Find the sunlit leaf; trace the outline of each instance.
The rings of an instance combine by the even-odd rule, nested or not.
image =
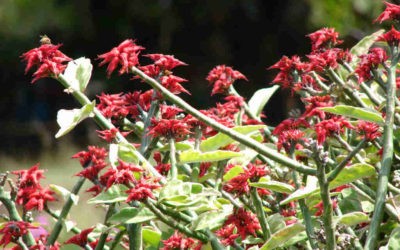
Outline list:
[[[383,29],[380,30],[370,35],[365,37],[362,39],[354,46],[352,48],[350,51],[350,53],[356,56],[359,56],[367,53],[370,47],[374,44],[378,37],[384,33],[386,31]]]
[[[159,246],[161,239],[161,233],[157,231],[147,228],[143,228],[142,230],[142,234],[143,240],[146,245],[149,245],[156,248]]]
[[[125,207],[118,212],[111,216],[108,221],[115,223],[124,223],[128,224],[135,223],[140,223],[148,221],[156,218],[156,217],[148,208],[144,207],[139,208],[131,207]]]
[[[205,140],[202,141],[200,147],[201,151],[210,151],[215,150],[221,147],[223,147],[235,141],[234,140],[234,139],[222,133],[219,133],[214,136],[210,137]],[[250,125],[246,126],[239,126],[231,128],[232,129],[239,133],[244,134],[246,135],[251,133],[256,132],[261,129],[267,127],[264,125]]]
[[[340,115],[353,118],[371,122],[374,122],[381,125],[384,123],[384,120],[379,112],[374,111],[374,110],[357,107],[350,106],[344,105],[338,105],[334,107],[323,107],[319,108],[320,110],[338,115]]]
[[[207,229],[207,228],[211,230],[218,228],[222,226],[224,222],[231,213],[231,211],[212,211],[203,213],[192,223],[194,230],[200,230]]]
[[[179,162],[182,163],[204,162],[211,162],[225,160],[230,159],[234,157],[239,157],[243,155],[239,152],[228,151],[222,150],[218,150],[206,152],[203,153],[197,150],[187,150],[180,153],[178,159]]]
[[[271,238],[259,249],[262,250],[269,250],[274,249],[278,247],[281,247],[283,244],[291,239],[304,231],[305,229],[304,225],[300,223],[296,223],[286,227],[271,235]]]
[[[274,85],[274,86],[257,90],[250,99],[248,103],[250,111],[256,116],[258,117],[261,113],[264,107],[271,97],[276,91],[279,87],[279,85]]]
[[[113,185],[105,191],[102,191],[101,193],[94,197],[88,200],[88,203],[91,204],[108,203],[112,203],[124,201],[127,199],[128,195],[125,191],[129,190],[126,186],[122,185]]]
[[[254,183],[251,183],[248,185],[259,188],[264,188],[269,190],[278,192],[283,193],[293,193],[295,190],[296,189],[292,186],[288,184],[276,181],[270,180],[271,181],[266,181]]]
[[[66,80],[72,88],[72,89],[77,90],[84,92],[91,77],[91,75],[93,67],[90,61],[90,59],[82,57],[80,58],[69,62],[65,71],[62,75]]]
[[[93,103],[84,105],[81,109],[76,109],[68,110],[62,109],[58,111],[57,118],[57,122],[60,127],[60,128],[55,137],[58,138],[66,134],[72,130],[75,126],[88,117],[91,116],[95,105],[94,101]]]
[[[235,166],[229,169],[223,176],[223,181],[228,181],[244,172],[243,166],[242,168],[240,165],[236,165],[238,166]]]
[[[353,212],[345,214],[336,218],[336,223],[337,223],[348,226],[352,226],[356,225],[360,223],[368,222],[369,220],[369,216],[366,214],[365,213],[356,211],[357,212]]]

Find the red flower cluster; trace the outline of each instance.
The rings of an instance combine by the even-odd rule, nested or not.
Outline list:
[[[121,66],[118,74],[128,73],[131,67],[139,65],[138,57],[141,50],[144,50],[144,47],[139,46],[135,44],[135,41],[131,39],[127,39],[120,44],[116,47],[115,47],[109,52],[99,55],[98,58],[104,60],[98,65],[100,66],[108,64],[107,68],[107,72],[108,78],[120,63]]]
[[[327,49],[322,51],[318,51],[314,52],[307,56],[309,58],[310,62],[310,69],[311,69],[317,72],[322,72],[328,68],[335,69],[339,66],[339,63],[346,62],[351,62],[352,58],[352,57],[351,53],[347,50],[343,50],[338,48],[330,48],[332,49]]]
[[[140,180],[135,183],[135,187],[128,190],[126,192],[128,195],[126,202],[129,202],[133,200],[136,201],[142,201],[148,198],[149,197],[153,199],[155,198],[153,193],[152,190],[156,189],[161,188],[161,184],[158,184],[159,179],[153,179],[142,177]]]
[[[236,70],[233,70],[233,68],[223,65],[219,65],[212,69],[209,73],[206,79],[209,83],[213,85],[212,94],[210,95],[214,95],[218,93],[223,94],[227,94],[228,92],[229,87],[237,80],[242,79],[247,81],[247,79],[243,74]]]
[[[313,207],[318,209],[317,210],[314,215],[317,216],[321,216],[323,214],[324,210],[323,202],[322,201],[320,202],[316,205]],[[334,200],[332,200],[332,206],[334,210],[336,208],[338,204],[336,199]]]
[[[163,250],[174,250],[178,249],[181,250],[185,249],[186,250],[200,250],[202,245],[198,240],[195,240],[191,238],[187,238],[183,236],[183,235],[176,231],[175,231],[173,235],[168,239],[162,241],[164,246],[160,249]]]
[[[309,123],[303,118],[293,119],[295,118],[290,118],[281,122],[272,132],[272,134],[278,136],[277,148],[279,152],[283,147],[288,154],[292,148],[296,146],[298,142],[307,140],[303,131],[299,130],[300,127],[306,128],[310,127]]]
[[[153,123],[152,124],[149,128],[149,132],[147,133],[153,137],[164,137],[168,139],[171,138],[178,139],[182,138],[188,134],[190,133],[189,128],[189,127],[183,120],[173,119],[162,119],[158,120],[154,118],[152,118],[151,122]]]
[[[239,196],[244,194],[248,194],[250,190],[249,181],[256,182],[261,177],[266,175],[267,171],[264,165],[257,165],[250,163],[245,167],[243,168],[244,172],[234,177],[224,184],[223,189],[228,192],[233,193],[234,193]],[[226,173],[230,168],[234,167],[234,165],[228,165],[225,169]]]
[[[388,2],[384,2],[386,6],[386,8],[377,19],[374,20],[374,22],[378,22],[379,21],[381,23],[386,20],[395,20],[400,18],[400,6]]]
[[[111,143],[116,137],[118,132],[122,134],[121,135],[125,137],[129,134],[130,134],[130,130],[129,132],[121,132],[116,128],[112,128],[107,130],[101,130],[103,131],[97,130],[96,132],[98,133],[99,137],[103,139],[109,143]]]
[[[107,166],[105,159],[107,155],[107,153],[106,149],[99,147],[93,146],[89,146],[87,151],[83,151],[79,152],[72,156],[72,158],[77,158],[79,159],[81,164],[84,169],[80,172],[75,175],[80,176],[81,176],[93,181],[97,180],[99,172]]]
[[[359,121],[356,128],[357,132],[364,136],[365,139],[369,141],[372,141],[382,136],[381,132],[379,132],[379,125],[375,123],[363,121]]]
[[[358,82],[368,81],[368,80],[372,79],[373,75],[372,75],[371,71],[379,66],[379,64],[383,64],[388,58],[388,57],[385,50],[381,48],[373,48],[371,49],[370,49],[368,54],[359,56],[361,60],[359,64],[355,70],[359,78],[358,77]]]
[[[313,51],[332,47],[340,44],[344,41],[338,40],[339,34],[338,32],[335,32],[334,28],[323,28],[310,34],[307,36],[311,39],[312,45],[312,49]]]
[[[330,107],[334,106],[334,103],[330,95],[326,95],[324,96],[313,96],[305,98],[302,98],[302,101],[306,104],[305,108],[305,112],[303,113],[303,117],[311,117],[315,116],[320,118],[321,119],[325,119],[327,115],[326,114],[325,112],[318,108],[323,107]]]
[[[85,247],[88,242],[88,235],[94,230],[94,226],[93,228],[89,228],[81,231],[81,233],[75,235],[66,241],[65,244],[74,244],[83,248]]]
[[[131,183],[135,183],[136,181],[135,177],[133,176],[133,172],[141,172],[144,170],[143,169],[131,163],[127,163],[122,161],[123,160],[119,160],[119,165],[115,168],[109,168],[100,178],[100,183],[108,189],[109,188],[113,185],[116,184],[123,184],[129,187]]]
[[[295,55],[290,58],[286,56],[284,56],[276,63],[267,69],[279,69],[280,71],[273,80],[272,83],[280,84],[283,88],[289,88],[295,83],[299,82],[299,79],[295,79],[297,78],[302,74],[309,71],[309,64],[301,62],[300,57],[296,55]]]
[[[154,168],[162,175],[166,176],[168,173],[171,167],[171,164],[167,163],[163,163],[161,159],[161,155],[160,152],[155,152],[153,156],[153,157],[157,164]]]
[[[57,45],[49,44],[42,44],[39,48],[35,48],[25,53],[21,56],[23,61],[26,61],[27,65],[25,69],[25,75],[33,66],[37,65],[38,68],[33,75],[34,77],[31,83],[33,83],[39,79],[51,76],[57,76],[63,72],[67,66],[62,63],[73,60],[63,53],[58,49],[62,46],[61,44]]]
[[[230,215],[227,219],[224,224],[224,228],[230,225],[236,226],[237,232],[241,237],[243,241],[247,236],[247,235],[251,235],[256,236],[256,230],[262,229],[261,228],[259,222],[256,216],[250,212],[247,211],[243,208],[235,208],[234,213]]]
[[[0,230],[0,234],[4,236],[0,239],[0,246],[4,246],[5,247],[10,243],[17,243],[18,239],[22,236],[27,234],[29,229],[33,229],[36,228],[29,223],[24,221],[9,221],[2,225]]]
[[[391,46],[398,46],[400,41],[400,32],[395,29],[393,25],[391,29],[391,30],[380,36],[377,41],[382,41],[386,42]]]
[[[315,131],[317,135],[317,140],[319,145],[323,144],[325,142],[326,138],[327,137],[335,135],[339,135],[344,132],[344,128],[346,127],[350,129],[355,129],[355,127],[348,121],[344,118],[335,116],[330,119],[326,120],[324,120],[315,125]]]
[[[44,170],[39,170],[39,163],[27,170],[23,170],[13,171],[12,173],[18,176],[18,181],[17,185],[18,189],[16,201],[18,205],[23,205],[26,210],[31,210],[36,209],[40,211],[44,209],[45,204],[49,201],[53,201],[57,200],[53,196],[54,192],[51,191],[47,188],[42,187],[40,184],[40,179],[43,178],[43,174]]]
[[[233,246],[235,241],[239,236],[239,234],[234,232],[235,231],[235,227],[234,224],[229,224],[217,230],[215,234],[221,239],[221,243],[226,246]]]

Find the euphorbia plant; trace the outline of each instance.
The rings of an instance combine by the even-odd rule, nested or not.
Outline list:
[[[279,71],[272,83],[277,85],[258,90],[247,102],[234,88],[235,81],[248,80],[242,73],[226,65],[220,65],[211,70],[206,79],[212,87],[212,95],[223,95],[223,101],[206,110],[197,110],[177,95],[191,94],[182,85],[188,80],[175,75],[173,69],[187,64],[170,55],[145,54],[153,63],[146,65],[139,64],[145,49],[133,40],[127,39],[109,52],[99,55],[100,66],[106,65],[107,76],[111,78],[117,69],[119,74],[132,74],[132,81],[141,81],[151,86],[151,90],[111,94],[99,93],[96,100],[91,101],[84,93],[90,81],[93,66],[88,58],[71,59],[60,51],[61,45],[53,45],[47,37],[40,46],[23,54],[22,59],[27,63],[26,72],[35,67],[32,84],[47,76],[64,85],[66,94],[71,95],[82,107],[71,110],[60,110],[57,117],[60,129],[56,137],[65,135],[86,118],[93,118],[100,128],[95,132],[107,143],[107,147],[93,145],[71,157],[78,159],[83,169],[77,170],[77,181],[71,192],[58,186],[42,187],[40,181],[45,173],[36,165],[29,169],[5,173],[0,180],[0,200],[8,212],[0,229],[0,245],[17,249],[59,249],[60,245],[57,241],[62,230],[71,230],[75,235],[62,244],[74,244],[86,249],[114,249],[121,247],[132,249],[272,249],[276,248],[323,249],[375,249],[379,246],[398,249],[399,221],[398,198],[400,194],[397,165],[400,158],[398,132],[400,121],[398,110],[400,103],[396,95],[400,32],[393,26],[388,32],[381,30],[363,39],[350,50],[338,47],[342,42],[334,28],[324,28],[308,35],[311,41],[311,53],[303,58],[299,56],[284,57],[269,68]],[[94,195],[88,202],[102,205],[108,209],[103,224],[84,229],[65,227],[65,221],[85,180],[94,184],[87,191]],[[292,112],[290,117],[272,129],[264,124],[262,110],[277,87],[289,88],[292,93],[300,96],[305,106],[303,113]],[[32,211],[49,214],[57,222],[39,235],[31,234],[40,224],[34,222]],[[386,9],[375,21],[397,21],[400,17],[400,6],[386,3]],[[60,212],[53,211],[49,203],[61,199],[60,194],[66,200]]]

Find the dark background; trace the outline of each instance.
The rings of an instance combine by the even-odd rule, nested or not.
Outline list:
[[[220,96],[210,97],[210,87],[205,80],[206,75],[215,65],[224,64],[232,66],[247,76],[250,82],[240,81],[234,85],[242,95],[249,99],[257,89],[268,86],[276,72],[265,70],[283,56],[296,54],[303,56],[310,51],[309,39],[305,35],[323,27],[335,27],[345,41],[343,46],[350,47],[363,37],[378,29],[379,25],[371,23],[383,9],[383,3],[378,0],[284,0],[267,1],[257,0],[199,0],[195,1],[173,0],[17,0],[0,0],[0,156],[14,157],[18,159],[26,157],[38,157],[43,151],[56,149],[58,145],[53,138],[58,128],[55,121],[58,108],[78,108],[71,97],[65,94],[55,80],[41,79],[35,85],[30,84],[32,71],[24,76],[24,64],[20,62],[19,55],[39,45],[40,35],[48,35],[55,44],[63,43],[62,52],[73,58],[84,56],[90,58],[95,66],[88,94],[93,98],[103,91],[113,93],[148,88],[143,83],[129,81],[129,77],[119,77],[114,73],[110,79],[106,79],[105,68],[98,68],[95,58],[128,38],[136,39],[138,44],[146,48],[145,53],[158,53],[171,54],[190,65],[176,69],[175,74],[190,80],[184,85],[193,95],[180,95],[195,107],[206,108],[221,100]],[[291,108],[298,107],[295,97],[291,97],[287,91],[279,91],[268,104],[265,110],[267,124],[274,125],[283,119]],[[95,125],[86,121],[67,137],[75,144],[86,146],[94,133],[86,133]]]

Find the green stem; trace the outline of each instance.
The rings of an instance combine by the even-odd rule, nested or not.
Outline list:
[[[129,249],[132,250],[141,250],[142,248],[142,228],[141,223],[138,223],[134,224],[126,224],[127,231],[129,239]]]
[[[342,170],[353,157],[358,154],[358,153],[367,143],[367,142],[364,138],[346,157],[345,159],[336,166],[334,170],[331,171],[328,175],[327,180],[328,182],[332,182],[340,173]]]
[[[82,186],[85,181],[85,177],[80,177],[77,182],[72,189],[69,197],[64,205],[57,221],[53,228],[53,229],[50,235],[47,240],[46,245],[47,246],[53,246],[59,236],[63,226],[63,223],[70,211],[74,202],[71,196],[72,195],[77,195]]]
[[[176,153],[175,140],[172,136],[170,139],[169,137],[170,155],[170,161],[171,167],[169,173],[170,176],[172,180],[173,180],[177,179],[178,173],[176,157]]]
[[[253,203],[256,209],[256,213],[262,229],[263,234],[263,238],[265,241],[269,239],[271,236],[271,231],[268,224],[267,220],[263,207],[261,199],[258,194],[257,189],[258,188],[251,188],[251,190],[250,192]]]
[[[351,145],[350,145],[339,135],[337,133],[334,137],[338,140],[341,145],[349,152],[354,152],[354,151]],[[355,152],[357,153],[351,156],[356,158],[358,162],[363,163],[364,163],[364,159],[359,155],[358,156],[358,152]],[[361,149],[362,148],[358,149],[361,150]]]
[[[202,233],[190,230],[189,228],[181,224],[170,218],[169,218],[158,209],[153,202],[148,199],[142,202],[157,216],[157,218],[167,225],[181,232],[190,237],[198,239],[204,243],[208,243],[208,237]]]
[[[325,164],[319,163],[317,166],[317,176],[320,188],[320,192],[324,209],[322,219],[323,219],[326,238],[326,248],[324,249],[331,250],[335,250],[336,246],[335,229],[333,221],[333,210],[332,203],[329,192],[329,183],[326,178],[325,171]]]
[[[397,47],[392,46],[392,50],[393,54],[391,64],[388,73],[388,79],[386,85],[387,90],[386,113],[383,136],[383,151],[381,165],[381,169],[379,173],[377,190],[376,192],[377,196],[374,210],[365,246],[365,249],[376,249],[379,235],[379,227],[382,221],[383,217],[386,197],[391,167],[393,159],[393,128],[395,107],[396,91],[396,68],[398,60],[394,60],[398,54]]]
[[[126,231],[127,230],[120,230],[115,236],[111,244],[109,249],[112,250],[114,250],[118,245],[124,235]]]
[[[109,233],[108,229],[107,231],[102,232],[99,238],[99,240],[96,246],[95,250],[100,250],[105,249],[105,244],[107,240]],[[110,217],[115,213],[115,203],[111,203],[108,208],[107,211],[104,222],[104,225],[108,226],[111,225],[107,222]]]
[[[192,217],[189,216],[183,213],[177,212],[179,211],[174,211],[165,206],[161,204],[154,204],[156,208],[157,208],[163,213],[174,218],[175,219],[180,220],[186,223],[190,223],[193,221]]]
[[[195,129],[195,142],[194,149],[196,150],[200,150],[200,146],[202,135],[202,131],[200,126],[196,126]],[[200,169],[200,163],[193,163],[191,178],[192,182],[198,182]]]
[[[181,98],[175,95],[161,85],[155,80],[147,75],[136,67],[131,67],[131,72],[140,77],[143,81],[147,83],[155,89],[161,92],[164,98],[168,99],[170,101],[187,112],[214,129],[226,135],[248,147],[265,156],[273,160],[290,168],[305,174],[314,175],[316,174],[316,170],[307,166],[305,166],[281,154],[252,139],[245,135],[239,133],[219,123],[205,115],[200,112],[191,106]]]
[[[206,231],[206,232],[210,242],[212,250],[224,250],[226,249],[220,242],[216,236],[209,230]]]
[[[152,95],[152,102],[149,110],[147,114],[146,118],[144,122],[144,127],[143,131],[144,131],[141,142],[140,148],[140,152],[143,154],[145,153],[150,143],[151,136],[148,135],[148,128],[151,124],[151,118],[152,118],[156,115],[158,108],[159,104],[159,100],[154,100],[157,95],[157,93],[155,90]]]

